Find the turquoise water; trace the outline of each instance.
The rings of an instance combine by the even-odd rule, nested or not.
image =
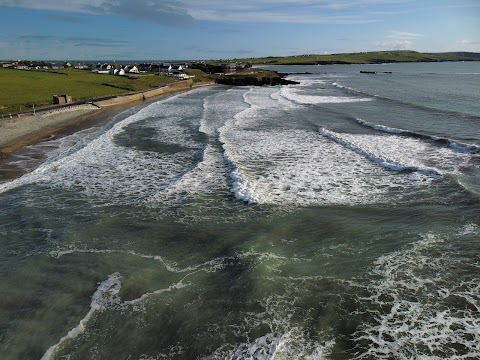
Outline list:
[[[438,63],[353,66],[274,67],[302,84],[294,86],[270,87],[213,87],[194,90],[142,107],[134,108],[93,128],[28,148],[42,160],[32,165],[29,159],[20,158],[15,165],[29,170],[21,178],[0,183],[0,359],[307,359],[480,358],[480,200],[480,63]],[[360,70],[387,71],[393,74],[360,74]]]

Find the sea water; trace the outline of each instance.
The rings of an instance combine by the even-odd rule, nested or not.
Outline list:
[[[93,128],[34,146],[28,151],[43,154],[33,166],[29,157],[15,160],[28,169],[22,177],[0,183],[0,359],[16,359],[463,359],[480,357],[480,63],[435,63],[358,66],[273,67],[301,84],[276,87],[208,87],[187,92],[140,107]]]

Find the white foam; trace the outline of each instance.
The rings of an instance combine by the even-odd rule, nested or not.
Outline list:
[[[167,271],[174,273],[192,273],[200,271],[209,272],[214,272],[224,267],[226,261],[232,260],[249,256],[253,256],[261,258],[268,255],[262,254],[241,254],[230,257],[221,257],[212,259],[199,264],[193,265],[183,268],[180,267],[178,263],[171,261],[160,255],[154,255],[138,253],[132,250],[99,249],[91,248],[81,248],[74,246],[68,246],[64,248],[60,247],[49,252],[49,256],[57,258],[72,254],[114,254],[119,253],[151,260],[157,261],[161,263]]]
[[[227,121],[232,120],[235,115],[245,109],[246,105],[243,101],[242,97],[246,90],[242,88],[233,88],[226,91],[219,92],[204,99],[203,104],[203,112],[200,124],[200,131],[211,137],[218,137],[218,131]]]
[[[162,294],[166,292],[170,292],[174,290],[179,290],[184,288],[188,286],[182,282],[188,276],[192,274],[188,274],[182,279],[178,282],[164,289],[160,289],[155,291],[146,293],[141,295],[139,298],[132,300],[122,302],[121,305],[122,307],[129,306],[134,306],[136,311],[142,308],[138,306],[148,298],[154,295],[157,295]]]
[[[302,263],[311,261],[311,259],[307,258],[288,257],[282,256],[272,253],[266,252],[268,253],[262,252],[262,253],[251,251],[245,251],[247,252],[243,252],[236,254],[236,257],[240,259],[248,258],[253,257],[259,261],[261,262],[263,261],[267,261],[274,260],[278,262],[279,261],[298,262],[302,262]]]
[[[103,249],[105,250],[97,249],[81,249],[73,246],[69,246],[69,247],[61,249],[51,250],[48,255],[54,258],[58,258],[62,257],[66,255],[77,253],[86,253],[107,254],[116,253],[122,251]]]
[[[208,197],[220,193],[228,193],[230,183],[228,171],[229,169],[219,148],[208,145],[203,152],[202,161],[197,164],[194,168],[186,173],[180,178],[157,193],[148,201],[150,205],[157,203],[164,205],[171,205],[178,204],[200,197]]]
[[[426,177],[421,174],[390,174],[385,170],[377,166],[363,156],[354,152],[342,145],[331,141],[311,131],[294,129],[286,126],[271,127],[271,118],[280,109],[285,112],[284,105],[271,95],[278,91],[265,88],[256,89],[252,88],[244,94],[244,100],[250,107],[239,113],[220,130],[220,139],[224,144],[225,156],[235,169],[231,172],[232,190],[237,199],[250,203],[303,206],[322,204],[339,204],[376,203],[391,200],[402,192],[398,190],[426,186]],[[270,121],[269,127],[262,127],[263,121]]]
[[[439,176],[442,174],[436,169],[427,167],[418,162],[415,158],[411,158],[409,153],[405,154],[407,147],[404,143],[404,139],[400,139],[392,137],[387,138],[371,135],[364,135],[342,134],[321,128],[320,133],[326,137],[352,150],[377,164],[390,170],[399,171],[414,171],[431,176]],[[422,143],[417,140],[412,148],[416,151],[418,147],[421,147]],[[385,146],[384,141],[388,142],[388,146]],[[394,140],[396,140],[396,148],[394,148],[395,144]]]
[[[0,186],[0,192],[31,183],[39,183],[45,186],[77,189],[93,199],[111,202],[132,204],[141,203],[147,198],[153,195],[165,187],[184,173],[186,167],[190,166],[192,160],[201,144],[191,139],[190,135],[183,126],[178,125],[179,119],[191,121],[191,126],[195,126],[194,122],[198,122],[198,114],[199,108],[195,101],[182,94],[150,105],[137,113],[118,123],[109,130],[77,151],[65,157],[46,163],[31,173],[13,181]],[[156,130],[153,140],[183,146],[185,150],[170,154],[144,151],[117,145],[116,140],[118,136],[123,136],[126,127],[143,120],[151,128]],[[161,120],[157,119],[158,115],[162,116]]]
[[[220,130],[226,123],[235,121],[235,115],[245,110],[248,106],[243,100],[244,93],[249,90],[235,88],[224,92],[220,92],[205,98],[203,102],[203,113],[201,118],[199,130],[210,137],[209,143],[203,151],[202,159],[197,165],[151,197],[148,201],[150,205],[160,204],[177,205],[200,197],[204,200],[211,198],[212,200],[220,194],[229,195],[231,165],[225,158],[217,138]],[[202,201],[202,207],[209,207],[208,203]],[[206,217],[209,211],[204,211]],[[218,206],[213,203],[212,206]]]
[[[374,100],[371,98],[351,97],[339,96],[317,95],[312,95],[304,94],[304,91],[298,89],[293,87],[282,87],[281,95],[285,98],[289,100],[298,104],[310,105],[319,104],[349,103],[358,102],[365,102]]]
[[[478,234],[479,230],[479,226],[476,224],[473,223],[465,225],[459,229],[457,234],[462,236],[465,235]]]
[[[410,248],[380,257],[371,273],[379,278],[368,286],[372,296],[361,299],[367,302],[367,308],[372,317],[372,322],[362,324],[361,329],[355,335],[355,340],[361,344],[363,349],[356,358],[409,358],[413,357],[427,359],[450,358],[454,359],[469,358],[478,358],[480,354],[480,331],[480,319],[478,315],[480,308],[480,288],[477,269],[474,264],[467,264],[463,258],[449,256],[447,238],[433,234],[427,234]],[[465,278],[460,274],[454,280],[450,270],[454,272],[459,268],[466,270],[470,267]]]
[[[231,162],[234,169],[231,173],[232,183],[232,191],[238,199],[250,203],[282,203],[285,199],[272,200],[274,195],[281,196],[282,192],[272,193],[274,184],[270,184],[270,179],[266,180],[265,164],[270,164],[276,160],[298,162],[303,156],[289,156],[287,148],[282,150],[282,146],[297,146],[301,141],[294,141],[289,145],[288,136],[291,132],[280,132],[252,131],[248,128],[260,125],[262,120],[261,111],[274,111],[280,104],[272,94],[277,94],[268,89],[257,89],[253,88],[244,94],[244,100],[250,107],[238,114],[221,129],[220,138],[224,145],[226,159]],[[256,173],[256,168],[262,169],[261,173]]]
[[[359,118],[354,119],[360,124],[374,129],[380,131],[388,133],[397,134],[409,133],[408,132],[407,130],[399,129],[382,125],[378,124],[373,124],[363,120]]]
[[[394,189],[406,189],[410,187],[426,186],[425,177],[406,174],[390,174],[364,157],[334,142],[328,140],[314,133],[302,130],[234,132],[231,142],[237,145],[228,149],[229,158],[236,164],[236,170],[232,173],[234,193],[238,199],[251,203],[305,206],[320,204],[337,204],[378,203],[399,195],[391,192]]]
[[[285,291],[280,294],[273,293],[259,300],[258,305],[264,310],[246,312],[242,319],[233,328],[235,338],[245,339],[245,342],[228,343],[228,341],[203,359],[313,359],[322,359],[328,357],[335,343],[326,333],[314,334],[303,326],[304,321],[319,321],[312,318],[312,312],[298,305],[298,290],[295,286],[291,286],[292,280],[287,278]],[[252,339],[251,332],[260,329],[265,329],[261,336]],[[231,326],[227,329],[216,328],[214,332],[232,331]],[[280,286],[278,276],[272,280],[275,286]],[[264,257],[257,257],[261,262]],[[301,319],[298,323],[296,319]]]
[[[281,88],[276,92],[272,93],[270,96],[271,99],[276,101],[279,107],[283,108],[287,110],[293,109],[301,107],[301,105],[295,103],[287,99],[282,96],[282,88]]]
[[[107,279],[99,284],[98,288],[92,296],[90,309],[86,316],[82,319],[76,327],[71,330],[54,345],[49,348],[40,360],[49,360],[53,359],[62,346],[66,341],[74,339],[86,331],[88,323],[96,312],[100,312],[109,309],[121,310],[129,308],[135,311],[142,310],[144,301],[152,296],[184,288],[189,285],[183,283],[184,279],[196,272],[186,274],[181,280],[164,289],[160,289],[155,291],[142,294],[139,298],[127,301],[123,301],[118,297],[121,287],[121,280],[122,276],[118,272],[110,275]]]
[[[382,132],[394,134],[400,134],[413,136],[420,137],[434,141],[443,141],[448,144],[448,147],[453,150],[459,152],[463,152],[474,153],[480,151],[480,147],[472,144],[467,144],[459,142],[454,140],[443,138],[437,136],[422,134],[407,130],[390,127],[383,125],[370,123],[361,119],[357,118],[356,119],[357,122],[362,125]]]
[[[294,85],[295,88],[302,87],[318,87],[318,85],[323,85],[327,83],[327,80],[319,79],[308,77],[304,77],[296,76],[294,80],[301,83],[299,84]]]
[[[338,84],[337,82],[333,82],[332,85],[338,88],[342,89],[353,90],[352,88]]]
[[[240,359],[263,360],[286,359],[298,360],[302,359],[309,360],[319,360],[327,358],[330,353],[331,349],[335,343],[331,341],[323,345],[305,341],[299,333],[298,329],[294,329],[282,335],[276,336],[270,333],[249,342],[232,345],[226,344],[213,352],[212,354],[203,358],[204,360],[215,359]]]
[[[294,309],[294,301],[290,295],[286,297],[274,295],[263,300],[262,305],[266,312],[247,313],[245,321],[234,330],[242,337],[258,324],[265,324],[273,331],[258,338],[237,344],[226,344],[205,358],[240,358],[244,356],[256,359],[276,359],[280,358],[299,359],[321,359],[329,354],[334,342],[329,340],[320,341],[316,338],[312,339],[309,333],[302,328],[292,325],[289,316]],[[88,328],[87,323],[96,312],[108,309],[114,311],[145,311],[148,299],[170,292],[182,289],[190,285],[187,278],[199,272],[215,272],[237,261],[250,258],[259,263],[271,261],[289,261],[293,262],[304,261],[304,259],[290,258],[270,252],[259,252],[251,251],[241,252],[232,256],[211,259],[200,264],[181,269],[161,256],[141,254],[133,251],[83,249],[68,248],[56,250],[50,254],[53,256],[66,256],[75,252],[82,253],[94,253],[107,254],[120,252],[160,262],[174,266],[173,272],[184,273],[181,279],[164,288],[148,292],[132,300],[124,301],[118,296],[121,286],[121,277],[119,273],[111,274],[107,280],[101,283],[92,297],[91,310],[78,325],[48,351],[44,359],[51,359],[67,339],[73,339],[84,332]]]
[[[101,282],[92,297],[89,311],[86,316],[82,319],[76,327],[71,330],[54,345],[50,347],[42,357],[41,360],[49,360],[53,358],[64,342],[75,338],[85,332],[88,323],[94,314],[95,312],[104,310],[111,303],[116,301],[114,300],[119,292],[121,287],[121,283],[120,281],[121,277],[119,273],[112,273],[105,281]]]
[[[439,147],[432,143],[421,139],[412,138],[395,135],[384,136],[357,134],[343,134],[337,133],[327,130],[322,130],[323,134],[376,162],[380,165],[398,171],[414,171],[422,173],[426,175],[436,177],[441,176],[447,173],[458,173],[462,167],[467,166],[472,158],[471,153],[458,152],[448,147]]]

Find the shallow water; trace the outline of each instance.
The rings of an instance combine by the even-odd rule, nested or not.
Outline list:
[[[203,88],[165,99],[91,129],[35,146],[31,151],[43,154],[40,163],[25,163],[28,171],[23,177],[0,184],[0,358],[5,359],[238,359],[281,359],[476,358],[480,356],[480,289],[479,285],[480,249],[480,116],[479,63],[437,63],[358,66],[274,67],[280,71],[312,74],[289,75],[302,85],[277,87]],[[362,69],[393,72],[389,74],[359,74]]]

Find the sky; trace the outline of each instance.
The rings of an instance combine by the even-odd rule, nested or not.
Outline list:
[[[425,52],[467,51],[480,52],[480,0],[229,0],[0,0],[0,59],[53,60],[195,60],[338,53],[387,50],[412,50]]]

